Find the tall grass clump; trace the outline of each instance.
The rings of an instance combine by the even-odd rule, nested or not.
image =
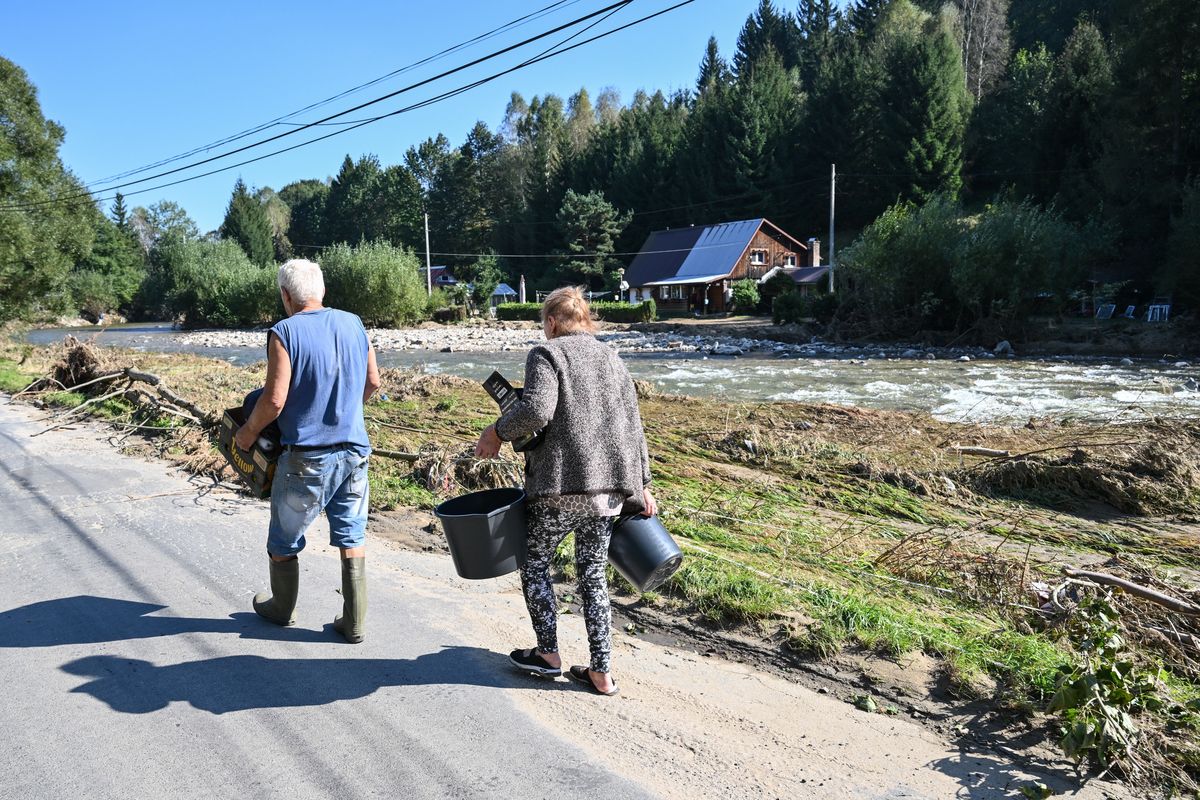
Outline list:
[[[426,318],[428,303],[425,288],[420,276],[418,259],[411,251],[382,242],[365,242],[356,247],[340,244],[324,249],[318,260],[323,270],[326,286],[325,305],[356,313],[365,324],[377,326],[394,326],[413,323]]]

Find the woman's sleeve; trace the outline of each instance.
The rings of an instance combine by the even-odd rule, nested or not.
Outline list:
[[[525,381],[521,399],[496,422],[496,433],[502,440],[512,441],[532,434],[549,424],[556,411],[559,392],[559,382],[557,373],[544,350],[540,347],[532,349],[526,360]]]

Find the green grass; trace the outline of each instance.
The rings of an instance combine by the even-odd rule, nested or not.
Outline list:
[[[400,476],[390,475],[373,469],[368,471],[368,479],[371,496],[371,507],[383,510],[388,510],[399,507],[412,507],[424,509],[431,509],[440,501],[436,496],[409,476]]]
[[[26,388],[37,376],[21,370],[16,362],[0,358],[0,391],[11,393],[19,392]]]
[[[786,591],[777,583],[762,578],[737,566],[707,555],[691,552],[685,558],[683,567],[670,579],[669,586],[689,600],[704,617],[715,622],[752,622],[775,616],[789,604]]]

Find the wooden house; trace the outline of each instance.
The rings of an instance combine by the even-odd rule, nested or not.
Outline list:
[[[624,275],[630,303],[652,298],[663,313],[723,313],[730,308],[733,282],[744,279],[763,281],[780,271],[792,277],[804,292],[817,285],[829,269],[819,264],[819,241],[812,239],[803,244],[766,219],[756,219],[652,232]]]

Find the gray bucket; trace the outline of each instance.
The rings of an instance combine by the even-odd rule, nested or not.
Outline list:
[[[609,561],[626,580],[640,591],[650,591],[661,585],[678,570],[682,562],[682,551],[656,516],[648,518],[638,514],[618,519],[613,529],[608,554]]]
[[[498,577],[515,571],[523,564],[526,550],[525,492],[518,488],[500,488],[466,494],[443,502],[433,510],[442,524],[455,568],[459,576],[468,579],[484,579]]]

